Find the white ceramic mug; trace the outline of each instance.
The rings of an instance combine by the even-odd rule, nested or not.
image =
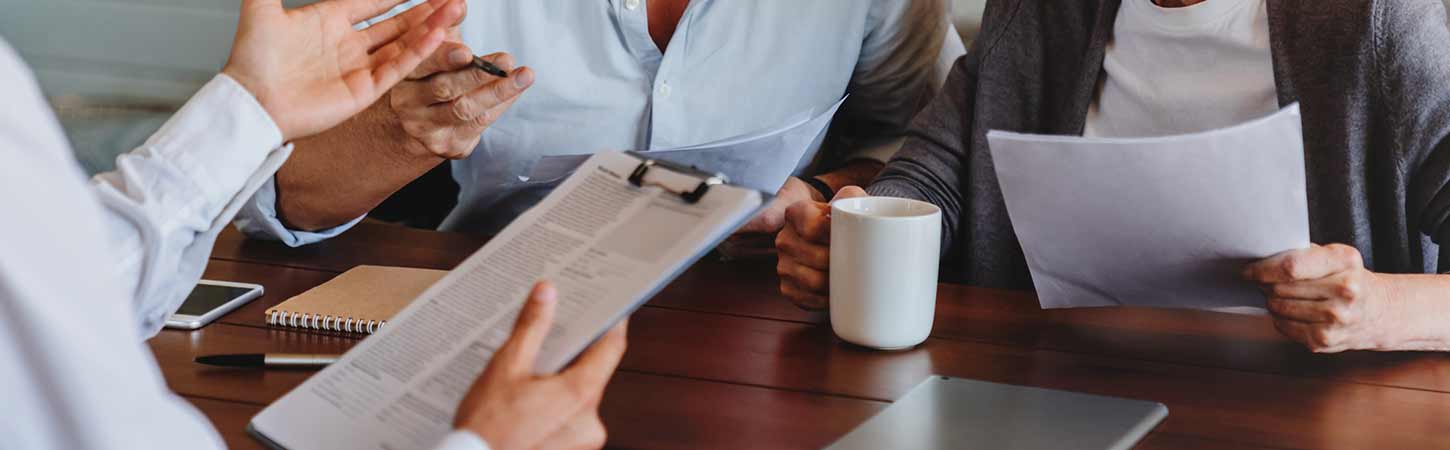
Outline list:
[[[892,197],[860,197],[836,200],[831,207],[830,282],[830,317],[834,333],[842,339],[861,346],[886,350],[910,348],[924,341],[930,333],[934,317],[940,249],[941,223],[940,209],[926,202]]]

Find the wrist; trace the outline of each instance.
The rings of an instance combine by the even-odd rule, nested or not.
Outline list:
[[[810,188],[808,191],[812,201],[819,202],[829,202],[835,195],[835,190],[829,184],[817,177],[797,177]]]
[[[1441,298],[1444,292],[1450,292],[1450,275],[1404,275],[1375,273],[1375,276],[1384,296],[1383,300],[1390,312],[1384,319],[1383,328],[1386,335],[1382,344],[1384,350],[1450,351],[1450,313],[1445,310],[1445,300]]]

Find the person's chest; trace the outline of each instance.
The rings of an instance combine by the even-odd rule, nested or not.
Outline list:
[[[538,73],[536,84],[486,133],[475,155],[493,162],[529,160],[545,155],[590,153],[608,149],[664,148],[706,142],[774,126],[792,116],[834,103],[847,89],[869,29],[871,0],[691,0],[675,25],[666,50],[662,52],[650,32],[648,0],[542,0],[523,2],[504,0],[472,0],[462,29],[464,42],[480,53],[507,51]]]

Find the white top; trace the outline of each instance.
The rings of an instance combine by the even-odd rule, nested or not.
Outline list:
[[[1084,135],[1106,137],[1146,137],[1190,133],[1226,127],[1269,115],[1278,110],[1265,0],[1210,0],[1188,7],[1166,8],[1157,6],[1150,0],[1125,0],[1116,18],[1112,40],[1107,47],[1098,95],[1088,112]]]
[[[169,390],[144,340],[156,333],[193,287],[203,271],[216,236],[246,199],[277,170],[290,152],[274,122],[246,90],[230,78],[219,74],[143,146],[118,158],[116,171],[98,175],[88,183],[32,76],[7,43],[0,39],[0,128],[0,260],[0,400],[0,447],[34,449],[222,448],[222,440],[203,415]],[[444,442],[456,449],[487,448],[469,432]]]
[[[836,132],[822,149],[822,157],[836,162],[854,158],[889,159],[897,149],[916,107],[915,96],[939,87],[953,62],[966,52],[960,38],[930,1],[902,0],[691,0],[663,53],[648,34],[648,0],[468,0],[468,14],[461,26],[462,42],[481,55],[504,50],[537,72],[536,82],[484,134],[470,157],[452,163],[452,176],[460,185],[459,203],[440,228],[475,233],[495,233],[542,198],[550,185],[527,179],[540,157],[612,150],[649,150],[699,144],[779,126],[791,117],[833,104],[849,91],[851,97],[835,117]],[[315,233],[286,229],[277,218],[275,189],[269,183],[240,214],[238,224],[247,233],[299,246],[334,236],[357,222]],[[924,34],[938,26],[946,32],[936,37]]]

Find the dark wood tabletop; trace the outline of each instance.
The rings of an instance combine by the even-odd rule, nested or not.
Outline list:
[[[1356,449],[1450,448],[1450,354],[1355,352],[1318,356],[1280,337],[1266,318],[1205,312],[1121,308],[1043,311],[1030,293],[941,284],[932,337],[912,351],[872,352],[834,338],[826,316],[797,309],[778,295],[772,261],[725,262],[706,257],[638,311],[630,322],[628,350],[601,406],[611,448],[818,448],[829,444],[933,374],[1158,401],[1168,405],[1171,415],[1136,448],[1143,449]],[[208,414],[232,448],[262,448],[243,431],[251,416],[316,372],[304,370],[241,370],[210,368],[191,362],[196,355],[245,352],[343,352],[358,341],[356,336],[267,327],[262,311],[359,264],[369,264],[450,269],[486,242],[483,238],[366,222],[331,241],[296,249],[269,242],[247,240],[229,229],[218,240],[205,278],[264,284],[266,295],[198,331],[165,330],[149,342],[171,388]]]

